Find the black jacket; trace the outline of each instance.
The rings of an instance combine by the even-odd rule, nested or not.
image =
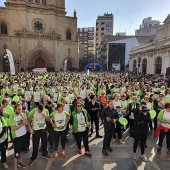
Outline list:
[[[105,107],[102,111],[101,116],[102,119],[104,119],[104,127],[107,128],[115,128],[115,123],[113,123],[113,119],[118,119],[119,118],[117,110],[113,108],[111,111],[109,107]],[[108,117],[111,118],[111,121],[109,122],[106,121],[107,116]]]
[[[149,128],[148,124],[151,123],[151,120],[149,112],[148,111],[147,115],[144,115],[138,108],[134,113],[134,127],[135,133],[142,134],[140,133],[145,134],[147,134],[149,129]]]
[[[128,111],[128,115],[131,115],[132,111],[134,113],[137,109],[139,105],[139,103],[136,103],[136,108],[132,108],[132,104],[134,103],[130,103],[129,106]]]
[[[94,116],[92,117],[98,116],[98,114],[101,109],[99,102],[96,101],[94,105],[93,106],[92,101],[89,101],[87,104],[87,110],[90,116]],[[96,109],[94,110],[91,109]]]

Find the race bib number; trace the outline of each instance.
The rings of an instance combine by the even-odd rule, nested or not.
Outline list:
[[[43,119],[39,119],[36,121],[37,123],[36,127],[38,131],[40,129],[45,129],[45,120]]]
[[[80,120],[78,120],[78,130],[81,131],[85,131],[86,127],[86,124],[84,119]]]
[[[63,129],[64,129],[65,125],[65,120],[63,118],[62,120],[58,120],[54,121],[56,122],[57,129],[60,129],[58,130]]]

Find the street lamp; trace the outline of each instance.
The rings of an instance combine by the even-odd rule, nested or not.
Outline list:
[[[139,74],[139,70],[141,62],[141,58],[139,56],[138,61],[138,76]]]
[[[21,60],[17,59],[14,61],[17,66],[18,70],[19,73],[19,67],[21,63]]]

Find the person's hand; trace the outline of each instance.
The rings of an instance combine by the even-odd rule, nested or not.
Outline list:
[[[139,110],[141,111],[142,110],[142,106],[139,106]]]
[[[166,120],[168,121],[166,123],[170,124],[170,120]]]
[[[30,130],[30,134],[35,134],[35,133],[31,128]]]
[[[27,125],[27,121],[22,121],[23,126],[24,125]]]
[[[47,117],[45,113],[42,113],[42,115],[45,119]]]
[[[52,124],[53,129],[54,128],[56,128],[58,127],[54,124]]]
[[[147,113],[147,112],[143,112],[143,113],[146,117]]]
[[[113,119],[113,123],[116,123],[117,119]]]
[[[70,134],[73,134],[73,129],[70,129]]]
[[[106,121],[109,122],[110,122],[111,118],[110,117],[106,117]]]

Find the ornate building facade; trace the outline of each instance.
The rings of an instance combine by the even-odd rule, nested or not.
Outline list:
[[[161,28],[156,32],[156,36],[154,40],[148,43],[139,45],[138,47],[134,48],[131,49],[130,54],[130,59],[129,63],[130,71],[138,71],[139,73],[148,74],[166,74],[170,72],[170,15],[167,15],[169,16],[165,19],[163,28]]]
[[[65,60],[67,60],[67,67],[68,71],[71,67],[78,67],[79,62],[78,59],[78,50],[77,27],[77,20],[76,11],[74,11],[73,17],[66,16],[65,5],[65,0],[7,0],[5,3],[5,7],[0,7],[0,71],[8,71],[9,68],[7,59],[4,59],[5,51],[6,49],[10,50],[16,63],[15,66],[17,71],[24,70],[31,70],[34,68],[46,68],[50,71],[60,71],[64,66]]]

